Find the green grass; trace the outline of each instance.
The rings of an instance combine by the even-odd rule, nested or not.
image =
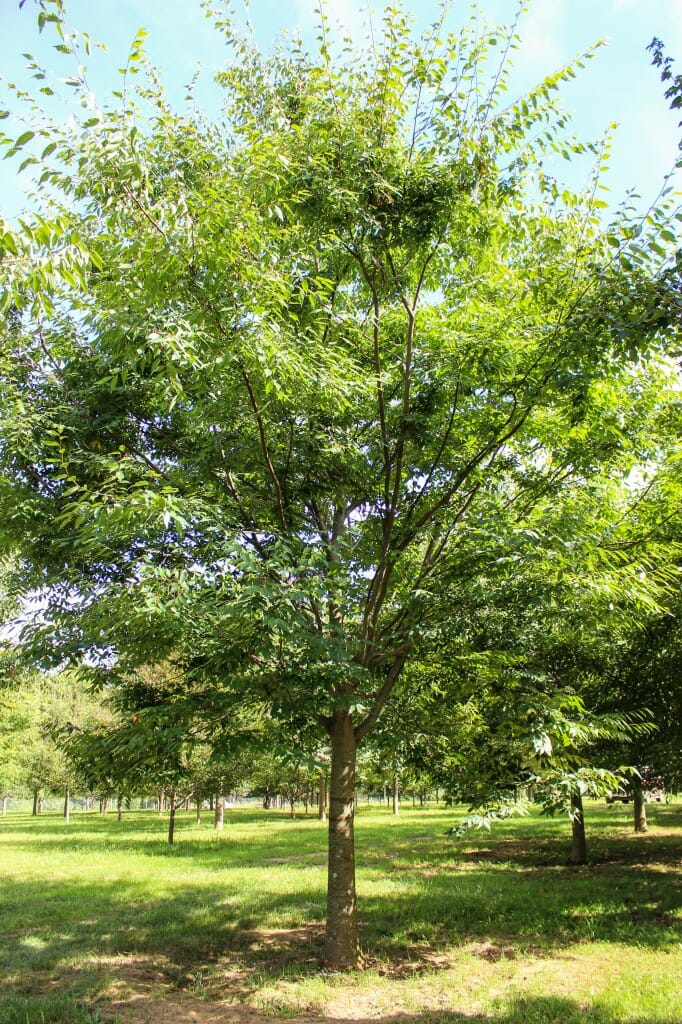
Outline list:
[[[114,815],[74,814],[68,827],[57,814],[10,814],[0,823],[0,1024],[87,1024],[97,1015],[135,1019],[140,1007],[161,1000],[192,1006],[197,1015],[214,1000],[239,1002],[271,1016],[310,1015],[380,1019],[400,1015],[431,1024],[492,1020],[501,1024],[621,1024],[670,1024],[682,1020],[682,804],[649,807],[650,832],[640,837],[631,832],[628,807],[588,806],[589,865],[579,868],[568,865],[569,837],[567,821],[533,817],[502,823],[492,834],[476,832],[456,841],[444,833],[457,814],[444,808],[405,809],[396,820],[386,809],[360,807],[357,820],[358,884],[366,971],[350,976],[329,974],[320,969],[326,878],[326,827],[313,818],[290,821],[283,813],[233,809],[227,812],[224,833],[215,833],[208,822],[196,829],[192,815],[180,815],[174,848],[166,845],[165,824],[152,812],[127,813],[120,824]]]

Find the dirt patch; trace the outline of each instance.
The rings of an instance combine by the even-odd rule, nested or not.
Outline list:
[[[399,961],[385,962],[368,958],[364,965],[367,971],[378,975],[383,993],[379,999],[374,991],[346,982],[343,972],[324,970],[317,958],[308,955],[311,947],[319,950],[320,932],[318,927],[310,928],[254,930],[242,934],[240,944],[245,954],[242,961],[234,948],[228,958],[183,971],[174,963],[121,956],[101,959],[95,966],[109,982],[102,985],[94,1007],[106,1023],[117,1020],[125,1024],[271,1024],[274,1018],[289,1018],[299,1024],[323,1024],[330,1021],[347,1024],[381,1018],[382,1024],[401,1024],[406,1018],[395,990],[391,989],[391,1012],[387,1014],[385,986],[452,968],[454,955],[444,955],[428,945],[414,945]],[[296,979],[287,980],[283,972],[299,965],[301,980],[325,979],[328,1004],[323,1015],[316,1002],[296,1006]],[[269,991],[264,1003],[258,1006],[259,992],[265,980],[264,968],[270,981],[265,983]],[[260,970],[256,961],[261,953]]]
[[[128,1000],[111,1002],[100,1009],[101,1019],[107,1021],[112,1021],[117,1017],[124,1022],[132,1024],[265,1024],[270,1018],[245,1005],[208,1003],[181,993],[171,997],[150,997],[140,993]]]
[[[491,963],[496,963],[503,959],[513,960],[517,958],[517,954],[513,947],[502,946],[492,943],[474,943],[468,948],[472,955]]]
[[[109,986],[105,997],[96,1003],[102,1020],[111,1021],[117,1018],[129,1024],[190,1024],[217,1024],[221,1022],[234,1022],[238,1024],[261,1024],[267,1019],[246,1004],[218,1001],[210,1002],[189,992],[180,990],[171,981],[172,968],[167,964],[155,964],[118,958],[102,964],[115,978]],[[221,977],[221,988],[227,980],[232,982],[236,994],[244,982],[241,972],[235,971],[232,979]]]
[[[303,948],[313,947],[321,948],[322,939],[324,934],[324,922],[318,921],[299,927],[280,929],[245,929],[240,933],[239,942],[234,944],[234,948],[247,949],[252,952],[262,949],[267,950],[270,961],[273,951],[284,951],[295,958],[295,954]]]
[[[315,924],[301,928],[244,930],[225,958],[184,966],[178,963],[158,959],[154,961],[124,956],[103,958],[90,966],[90,970],[98,970],[107,981],[101,987],[96,1006],[104,1020],[119,1018],[125,1024],[144,1024],[161,1021],[165,1024],[183,1024],[194,1021],[198,1024],[217,1024],[221,1022],[240,1024],[259,1024],[273,1019],[249,1005],[255,991],[263,981],[264,976],[275,977],[286,970],[299,969],[303,977],[320,972],[318,952],[320,948],[323,925]],[[296,1017],[304,1024],[304,1017]]]

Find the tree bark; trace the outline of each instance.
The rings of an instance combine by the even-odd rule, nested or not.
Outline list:
[[[318,805],[318,819],[322,821],[326,820],[327,788],[326,773],[322,770],[319,774]]]
[[[215,830],[222,830],[224,827],[224,797],[221,793],[215,796],[214,827]]]
[[[70,791],[69,786],[66,786],[65,791],[64,806],[63,815],[66,823],[68,824],[70,821]]]
[[[174,841],[175,820],[176,810],[176,794],[175,790],[172,790],[170,796],[169,818],[168,841],[169,845],[173,845]]]
[[[575,791],[571,796],[572,824],[572,838],[571,863],[576,864],[583,864],[587,863],[587,850],[584,821],[582,797],[579,791]]]
[[[635,780],[633,786],[633,804],[634,826],[635,832],[643,833],[647,831],[647,824],[646,807],[643,788],[640,780]]]
[[[120,821],[122,820],[123,800],[123,795],[118,793],[117,802],[117,820]]]
[[[395,816],[399,815],[399,782],[397,774],[394,774],[392,781],[392,809]]]
[[[354,844],[354,797],[357,744],[350,713],[343,711],[336,713],[331,722],[331,778],[330,782],[327,910],[324,958],[327,965],[343,969],[358,967],[362,961],[358,936]]]

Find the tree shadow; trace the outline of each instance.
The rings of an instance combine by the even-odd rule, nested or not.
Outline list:
[[[39,973],[56,976],[77,961],[81,980],[103,960],[133,956],[157,963],[168,978],[184,977],[198,966],[232,958],[248,972],[277,975],[285,965],[306,973],[319,962],[323,937],[324,879],[312,884],[309,878],[299,891],[276,894],[266,888],[245,894],[221,889],[219,874],[203,883],[174,884],[166,896],[150,899],[147,884],[128,878],[93,880],[5,880],[0,896],[0,918],[5,924],[0,950],[0,973],[35,979]],[[644,867],[619,865],[607,884],[595,890],[594,871],[563,868],[534,871],[476,865],[472,871],[454,861],[438,870],[426,869],[389,894],[373,894],[371,878],[366,878],[360,895],[362,947],[377,960],[390,961],[397,974],[406,962],[433,969],[432,952],[478,942],[519,955],[553,952],[587,941],[616,942],[663,950],[682,941],[682,922],[677,913],[682,900],[682,883],[670,873]]]
[[[175,1016],[169,1014],[169,1000],[156,1000],[151,996],[136,1001],[135,1005],[119,1003],[109,1007],[103,1006],[93,1009],[81,1000],[66,1000],[62,997],[30,998],[0,997],[0,1024],[93,1024],[104,1021],[120,1022],[158,1019],[157,1008],[163,1002],[164,1019],[179,1021],[189,1019],[198,1024],[264,1024],[278,1018],[256,1011],[250,1007],[231,1004],[223,1009],[219,1004],[194,1003],[189,1013],[178,1006]],[[513,998],[485,1013],[463,1013],[445,1010],[375,1016],[368,1018],[353,1017],[352,1024],[627,1024],[674,1024],[672,1017],[620,1015],[601,1005],[588,1005],[566,997],[534,996]],[[305,1012],[305,1024],[344,1024],[342,1019]]]
[[[638,1017],[616,1015],[606,1007],[588,1006],[575,1000],[564,997],[542,996],[513,998],[490,1013],[460,1013],[453,1011],[426,1012],[422,1014],[398,1014],[371,1020],[354,1020],[352,1024],[621,1024],[625,1021],[629,1024],[673,1024],[673,1020],[650,1016]]]
[[[148,972],[150,985],[192,991],[197,979],[217,965],[231,973],[231,990],[236,997],[284,974],[295,980],[318,973],[323,939],[325,830],[315,821],[294,828],[281,816],[267,817],[245,844],[232,840],[229,820],[221,835],[196,838],[187,820],[176,846],[168,847],[158,818],[132,817],[122,823],[91,816],[69,831],[59,817],[39,823],[46,858],[56,851],[80,864],[99,842],[99,879],[85,868],[80,878],[5,879],[0,890],[0,975],[5,977],[4,991],[17,999],[26,994],[63,992],[78,997],[103,997],[126,969]],[[601,836],[592,843],[594,859],[583,868],[568,866],[566,829],[551,822],[532,837],[471,835],[458,843],[443,834],[441,816],[437,833],[417,824],[412,834],[361,824],[358,834],[361,941],[371,963],[396,979],[439,968],[439,954],[476,944],[484,958],[550,956],[577,944],[598,940],[664,951],[682,942],[682,880],[679,870],[679,838]],[[610,1024],[614,1018],[551,998],[520,1004],[495,1019],[507,1024],[581,1020]],[[164,892],[151,895],[149,882],[121,872],[120,861],[106,859],[108,850],[117,855],[128,849],[157,861],[178,860],[183,870],[163,880]],[[1,837],[19,856],[24,847],[35,856],[36,833],[27,825]],[[294,874],[285,893],[264,882],[270,867],[283,862]],[[444,1013],[398,1021],[476,1022],[477,1018]],[[254,822],[252,813],[230,819],[236,824]],[[254,868],[264,884],[253,884]],[[253,880],[242,888],[240,878]]]
[[[42,846],[53,846],[76,852],[90,852],[107,847],[155,858],[191,857],[193,861],[209,867],[212,863],[224,864],[227,851],[232,866],[247,866],[326,855],[327,824],[311,817],[292,820],[282,814],[259,812],[258,829],[254,831],[254,815],[253,810],[226,814],[224,829],[214,830],[207,813],[200,828],[195,825],[193,812],[177,812],[174,845],[168,843],[168,816],[159,817],[155,812],[130,812],[117,822],[115,814],[100,815],[94,812],[73,814],[68,825],[57,812],[49,812],[36,817],[28,815],[6,819],[9,833],[1,836],[2,846],[15,849],[17,855],[35,855],[37,839]],[[239,828],[249,826],[248,844],[241,841]]]
[[[672,1024],[672,1020],[650,1017],[638,1017],[615,1015],[606,1007],[595,1006],[591,1007],[566,997],[534,996],[511,999],[491,1013],[461,1013],[454,1011],[428,1012],[416,1015],[400,1014],[379,1018],[379,1024],[621,1024],[625,1020],[630,1024]],[[369,1020],[352,1022],[354,1024],[370,1024]]]

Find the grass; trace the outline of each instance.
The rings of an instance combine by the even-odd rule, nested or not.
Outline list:
[[[358,884],[366,969],[348,977],[320,969],[326,879],[325,828],[314,818],[291,821],[282,813],[237,808],[227,812],[224,833],[215,833],[208,822],[197,829],[192,814],[180,815],[174,848],[165,842],[165,824],[152,812],[128,812],[120,824],[114,815],[74,814],[68,827],[55,812],[38,817],[12,812],[0,824],[0,1024],[92,1024],[93,1018],[139,1019],[140,1009],[160,1003],[191,1008],[197,1020],[220,999],[275,1018],[297,1015],[374,1020],[400,1017],[421,1022],[522,1024],[671,1024],[682,1020],[682,803],[649,808],[650,831],[641,837],[632,833],[628,807],[590,805],[587,812],[591,862],[581,869],[568,865],[568,823],[536,816],[503,823],[491,834],[473,833],[457,841],[445,834],[456,813],[442,808],[405,809],[397,820],[382,807],[358,809]]]

